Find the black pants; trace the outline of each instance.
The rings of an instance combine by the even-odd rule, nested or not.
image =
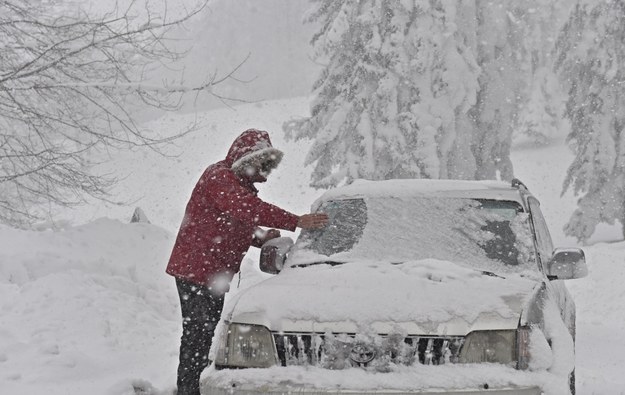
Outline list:
[[[180,299],[183,322],[183,332],[181,338],[179,365],[177,375],[177,395],[199,395],[199,381],[201,372],[208,366],[209,361],[208,356],[215,328],[220,318],[224,302],[224,295],[212,295],[207,287],[194,284],[177,278],[176,283]]]

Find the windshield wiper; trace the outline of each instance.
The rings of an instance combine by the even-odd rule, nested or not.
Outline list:
[[[480,270],[481,274],[488,276],[501,278],[504,279],[506,278],[504,277],[489,271],[484,270]]]
[[[328,261],[319,261],[321,262],[316,262],[300,264],[295,265],[292,267],[307,267],[315,265],[328,264],[326,265],[335,266],[340,265],[345,263],[346,262]]]

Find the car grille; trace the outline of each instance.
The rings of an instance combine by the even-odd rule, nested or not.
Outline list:
[[[382,371],[389,370],[392,365],[404,365],[408,366],[417,364],[436,365],[458,362],[460,348],[464,341],[464,337],[405,336],[395,335],[381,335],[373,337],[368,337],[345,334],[327,334],[273,333],[279,360],[282,366],[315,366],[331,369],[342,369],[350,367],[358,367],[371,368]]]

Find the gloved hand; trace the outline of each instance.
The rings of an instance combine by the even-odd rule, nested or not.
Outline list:
[[[277,229],[268,229],[266,233],[264,238],[264,242],[276,238],[281,237],[281,234],[279,230]]]
[[[259,247],[269,240],[276,238],[281,237],[280,231],[276,229],[270,229],[266,230],[259,227],[256,227],[254,234],[254,239],[256,240],[253,244]]]

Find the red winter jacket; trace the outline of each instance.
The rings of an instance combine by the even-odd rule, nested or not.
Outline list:
[[[192,192],[166,271],[170,275],[201,285],[209,285],[218,275],[224,275],[229,280],[239,269],[243,257],[251,245],[255,244],[253,235],[256,227],[261,226],[291,230],[295,230],[299,217],[257,198],[257,190],[249,178],[237,175],[233,169],[242,166],[260,158],[272,158],[271,167],[275,167],[282,157],[282,153],[272,147],[267,132],[250,129],[241,134],[233,143],[225,160],[212,165],[206,169]]]

